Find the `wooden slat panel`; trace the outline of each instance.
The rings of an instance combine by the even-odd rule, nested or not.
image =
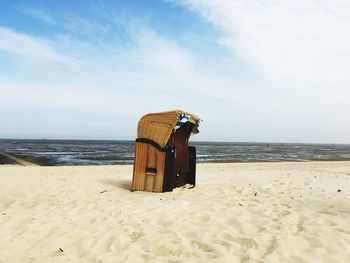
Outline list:
[[[147,146],[146,144],[138,143],[138,148],[136,154],[136,159],[137,161],[135,165],[136,167],[135,175],[136,177],[136,190],[140,191],[143,190],[144,190],[144,181],[145,175],[142,168],[146,166],[147,150]]]
[[[155,178],[154,174],[152,174],[146,173],[146,179],[145,190],[151,192],[153,192],[153,186]]]
[[[154,146],[150,145],[148,145],[147,158],[147,164],[146,169],[149,168],[156,168],[157,153],[158,151]],[[154,179],[155,175],[154,174],[146,173],[145,184],[145,190],[151,192],[153,191],[154,182],[155,178]]]
[[[135,166],[134,171],[135,185],[135,189],[133,190],[140,190],[140,182],[142,179],[142,173],[140,173],[140,167],[142,164],[144,157],[142,154],[142,151],[144,147],[144,145],[140,143],[136,143],[135,161],[134,166]]]
[[[145,186],[145,173],[147,162],[147,144],[137,142],[135,145],[135,153],[134,170],[132,188],[132,190],[140,191],[144,190]]]
[[[134,146],[134,158],[133,173],[131,188],[131,191],[135,191],[136,178],[135,177],[135,171],[136,155],[137,147],[137,143],[135,143]]]
[[[155,179],[153,192],[162,192],[163,188],[162,190],[164,176],[164,172],[165,156],[165,152],[157,151],[157,175]]]
[[[158,151],[154,146],[150,145],[149,144],[148,151],[148,155],[147,168],[156,168],[156,151]]]

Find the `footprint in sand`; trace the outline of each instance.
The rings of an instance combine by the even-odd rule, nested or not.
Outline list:
[[[227,219],[225,223],[228,225],[233,226],[237,225],[240,223],[234,218],[231,218]]]
[[[193,245],[199,247],[197,248],[205,252],[214,252],[214,250],[213,246],[209,243],[202,242],[194,240],[191,241],[191,245]]]
[[[245,248],[252,248],[256,249],[258,247],[258,243],[253,239],[252,238],[240,237],[235,237],[229,234],[227,234],[223,236],[225,240],[234,242]]]
[[[336,222],[332,221],[328,221],[328,225],[331,226],[338,226],[338,224]]]
[[[315,248],[319,248],[323,247],[323,243],[318,239],[313,237],[305,237],[305,238],[309,243],[311,247]]]
[[[212,218],[208,215],[202,215],[197,218],[202,222],[207,222]]]
[[[345,230],[340,228],[335,229],[339,232],[350,235],[350,231]]]
[[[335,216],[337,215],[328,211],[319,211],[320,214],[323,214]]]
[[[285,210],[281,212],[280,215],[282,216],[286,216],[292,213],[289,212],[291,211]]]
[[[158,225],[165,227],[168,227],[172,225],[173,223],[172,221],[161,219],[160,219],[157,221]]]
[[[141,232],[135,231],[129,234],[129,235],[132,241],[135,242],[141,238],[144,234]]]
[[[273,237],[270,243],[266,248],[265,252],[264,252],[263,256],[266,256],[270,254],[276,249],[277,245],[277,241],[276,237]]]
[[[282,206],[288,209],[291,209],[293,207],[287,204],[281,204]]]
[[[208,215],[198,215],[200,216],[196,215],[198,216],[193,216],[188,218],[187,221],[193,224],[197,224],[208,223],[206,222],[210,221],[211,217]]]

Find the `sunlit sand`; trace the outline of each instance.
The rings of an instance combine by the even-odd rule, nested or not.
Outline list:
[[[181,188],[169,193],[129,192],[133,166],[29,167],[0,165],[0,263],[31,262],[326,262],[350,262],[350,162],[314,162],[309,163],[199,164],[197,172],[197,187],[193,189]]]

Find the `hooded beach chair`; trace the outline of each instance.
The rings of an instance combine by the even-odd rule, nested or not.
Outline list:
[[[171,111],[156,113],[151,113],[143,116],[139,121],[137,131],[137,138],[135,144],[134,164],[132,186],[132,191],[164,192],[173,190],[173,188],[180,187],[189,184],[195,187],[196,159],[196,149],[188,144],[190,135],[199,132],[198,128],[200,120],[196,115],[180,110]]]

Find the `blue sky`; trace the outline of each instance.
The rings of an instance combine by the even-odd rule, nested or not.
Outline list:
[[[350,111],[347,101],[350,70],[349,4],[345,1],[289,1],[197,0],[71,1],[10,1],[0,0],[0,138],[11,138],[131,139],[135,137],[137,121],[145,113],[181,108],[199,115],[203,119],[201,133],[193,138],[199,140],[234,141],[317,142],[350,143],[350,126],[347,115]]]

